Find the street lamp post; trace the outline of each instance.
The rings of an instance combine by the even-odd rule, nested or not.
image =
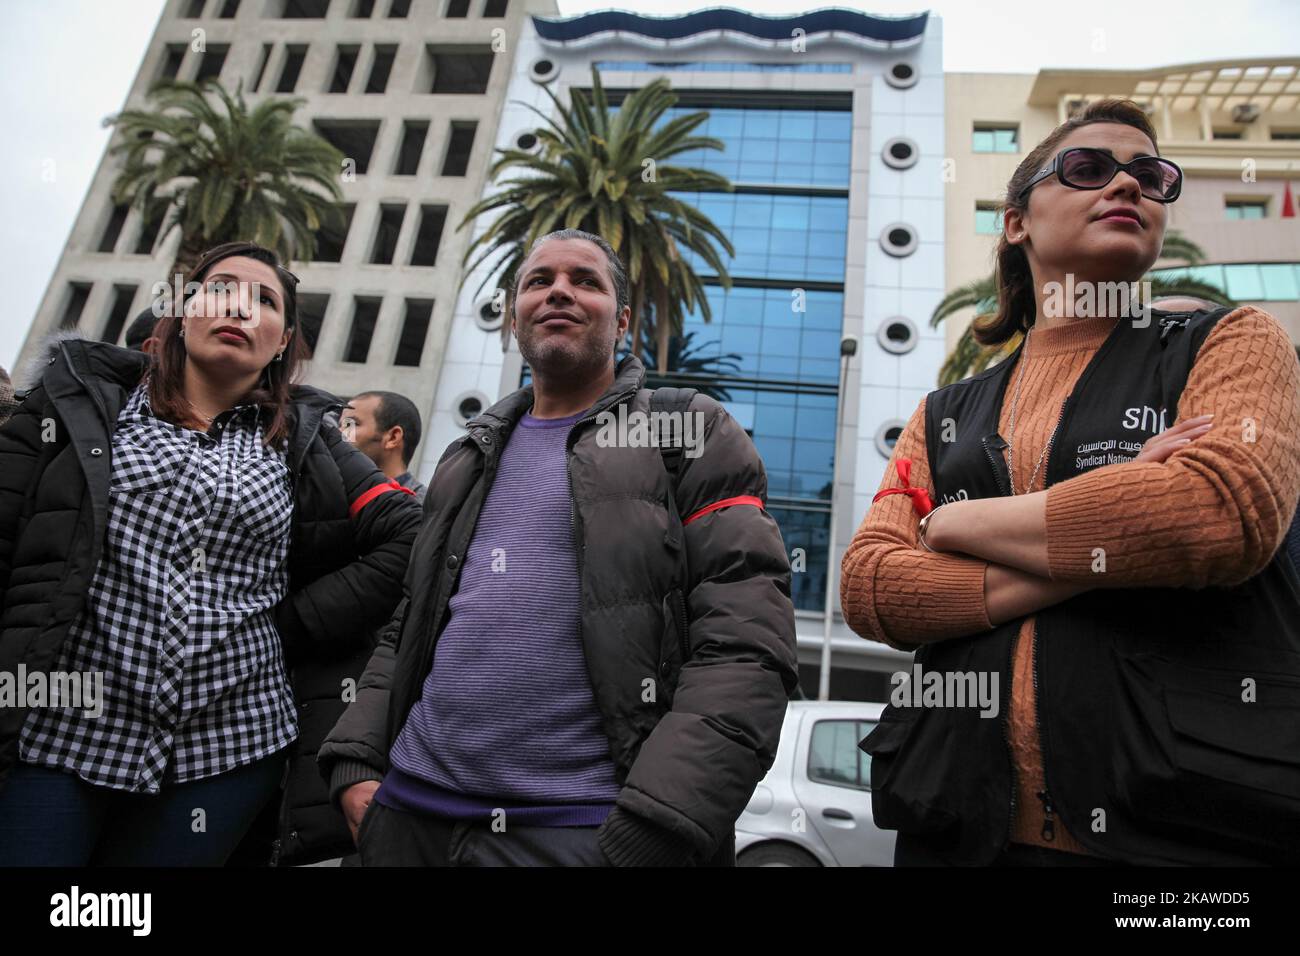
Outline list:
[[[840,468],[841,455],[840,442],[844,400],[844,390],[849,361],[857,353],[857,338],[849,336],[842,339],[840,348],[841,360],[837,390],[837,402],[831,490],[831,509],[829,526],[823,633],[818,700],[829,700],[831,661],[831,638],[836,572],[833,566],[836,544],[836,527],[835,496]]]

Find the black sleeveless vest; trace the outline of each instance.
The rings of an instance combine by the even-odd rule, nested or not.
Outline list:
[[[1283,547],[1262,572],[1234,587],[1097,589],[1036,613],[1034,680],[1046,786],[1039,798],[1088,850],[1113,860],[1137,864],[1300,863],[1300,577]],[[1013,648],[1023,620],[1015,620],[986,633],[925,645],[915,655],[921,670],[998,675],[999,715],[983,718],[978,707],[888,707],[861,748],[871,754],[875,823],[898,831],[897,864],[988,864],[1008,841],[1015,789],[1007,732]],[[1062,412],[1059,430],[1045,466],[1047,486],[1137,454],[1143,441],[1176,421],[1178,402],[1201,343],[1228,309],[1193,313],[1154,312],[1146,328],[1121,320],[1082,373]],[[932,393],[927,399],[926,429],[935,503],[1010,494],[998,416],[1019,352],[990,370]]]

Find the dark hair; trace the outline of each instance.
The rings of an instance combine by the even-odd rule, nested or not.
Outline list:
[[[187,357],[183,340],[180,336],[181,319],[174,308],[167,311],[152,330],[159,343],[154,354],[156,366],[150,378],[149,401],[153,413],[170,421],[180,421],[192,414],[183,395],[184,368]],[[306,356],[306,347],[297,331],[289,339],[281,361],[269,362],[259,382],[245,399],[260,406],[263,415],[264,441],[268,446],[279,446],[287,439],[289,431],[290,386],[296,382]],[[240,256],[264,263],[273,269],[281,286],[285,329],[296,329],[298,323],[296,291],[297,278],[283,267],[273,251],[252,242],[237,241],[221,244],[205,252],[186,279],[186,293],[182,306],[196,293],[190,289],[190,283],[200,283],[216,264],[228,258]]]
[[[374,397],[379,400],[375,415],[377,424],[380,430],[385,432],[394,427],[402,427],[403,443],[402,457],[404,465],[408,465],[420,440],[422,431],[420,415],[414,403],[404,396],[393,392],[375,390],[360,393],[353,398]]]
[[[1029,261],[1021,245],[1010,243],[1003,232],[999,237],[996,249],[995,280],[997,292],[997,309],[993,317],[973,323],[972,334],[982,345],[998,345],[1034,324],[1037,307]],[[1025,211],[1030,195],[1022,195],[1027,184],[1040,169],[1047,165],[1058,144],[1077,128],[1099,123],[1117,123],[1136,128],[1150,139],[1158,154],[1157,135],[1145,112],[1129,99],[1109,98],[1091,103],[1073,117],[1053,130],[1020,163],[1007,185],[1006,199],[999,206],[1003,216],[1007,210]]]
[[[515,300],[517,299],[517,285],[522,273],[522,266],[541,244],[553,240],[583,240],[591,242],[600,248],[605,255],[616,296],[616,312],[621,313],[623,307],[629,305],[629,285],[626,269],[618,254],[608,241],[598,235],[577,229],[561,229],[546,234],[538,238],[527,251],[516,274],[511,277],[510,307],[508,311],[513,312]]]
[[[142,347],[151,335],[159,319],[152,306],[139,313],[126,329],[124,343],[126,348],[136,351],[141,351]]]

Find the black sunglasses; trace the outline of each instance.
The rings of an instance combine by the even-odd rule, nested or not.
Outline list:
[[[1062,184],[1072,188],[1090,190],[1104,188],[1122,169],[1138,182],[1143,196],[1157,202],[1168,203],[1175,201],[1180,195],[1183,178],[1181,167],[1169,160],[1153,156],[1139,156],[1123,164],[1107,151],[1088,147],[1076,147],[1059,152],[1050,165],[1040,169],[1018,194],[1017,201],[1023,202],[1025,196],[1034,185],[1054,174]]]

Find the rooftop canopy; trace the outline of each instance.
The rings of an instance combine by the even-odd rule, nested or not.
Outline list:
[[[791,16],[766,17],[731,8],[714,8],[672,17],[650,17],[626,11],[600,11],[570,18],[531,18],[541,40],[554,44],[579,45],[604,39],[611,33],[623,38],[658,41],[660,45],[721,32],[759,41],[773,47],[791,42],[799,28],[807,38],[820,35],[858,44],[877,47],[911,44],[923,35],[928,17],[926,13],[900,18],[887,18],[839,8],[822,9]]]
[[[1213,61],[1139,70],[1083,70],[1053,69],[1040,71],[1030,93],[1028,104],[1039,106],[1080,103],[1106,96],[1120,96],[1130,98],[1153,109],[1167,109],[1173,112],[1233,112],[1237,107],[1252,106],[1259,112],[1300,112],[1300,57]]]

